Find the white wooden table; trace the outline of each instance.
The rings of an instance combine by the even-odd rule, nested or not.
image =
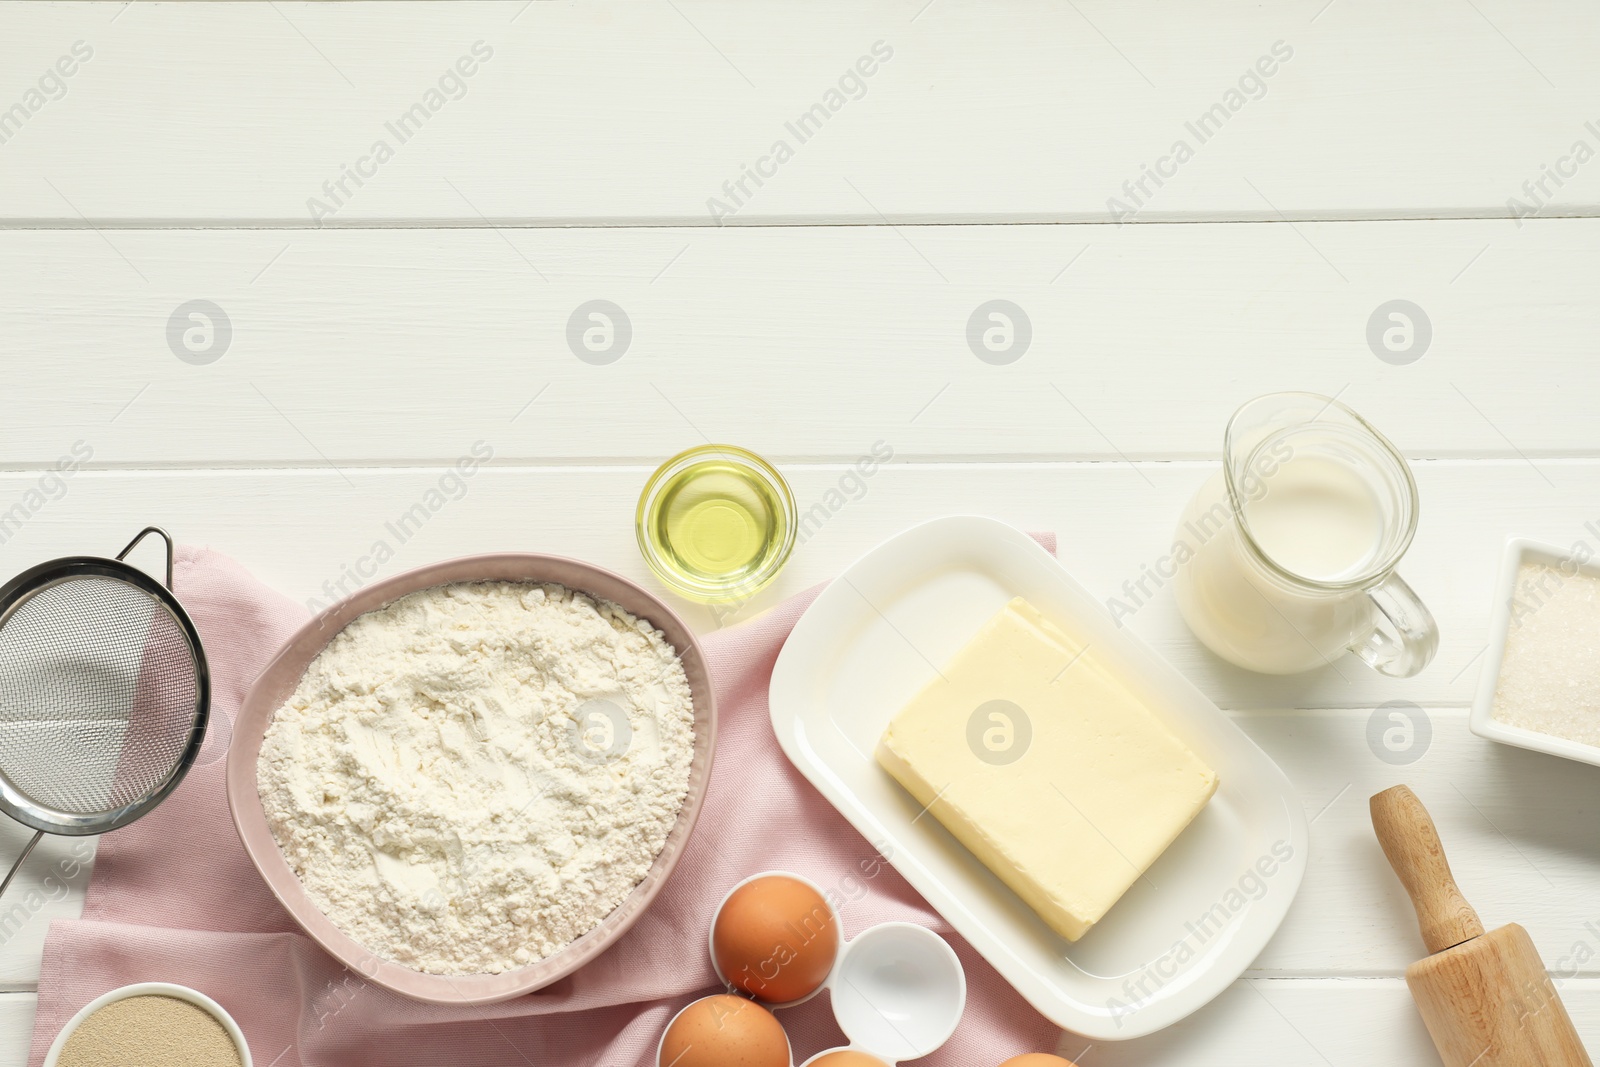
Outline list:
[[[630,522],[641,480],[664,456],[708,438],[747,445],[781,463],[803,504],[829,512],[783,576],[745,615],[834,572],[885,536],[932,515],[972,511],[1059,534],[1063,561],[1092,591],[1109,598],[1165,551],[1181,504],[1217,459],[1225,416],[1249,395],[1291,387],[1337,395],[1385,428],[1415,462],[1425,508],[1405,572],[1444,628],[1438,660],[1417,679],[1388,682],[1355,664],[1292,680],[1248,677],[1203,653],[1162,590],[1129,624],[1223,706],[1287,769],[1314,821],[1311,866],[1293,913],[1243,981],[1192,1019],[1150,1038],[1087,1050],[1083,1067],[1436,1063],[1399,974],[1421,950],[1411,913],[1370,834],[1365,797],[1404,780],[1433,808],[1463,886],[1491,925],[1518,919],[1532,931],[1592,1049],[1600,1050],[1600,771],[1478,740],[1466,730],[1500,546],[1511,533],[1600,547],[1599,222],[1600,8],[1574,0],[1309,0],[1269,4],[992,0],[514,3],[10,3],[0,10],[0,560],[7,575],[55,554],[110,551],[150,521],[230,554],[295,598],[455,554],[506,547],[570,553],[643,577]],[[69,844],[46,843],[25,871],[44,904],[0,917],[0,1066],[24,1062],[45,926],[80,907],[84,875],[60,879]],[[479,441],[494,459],[376,569],[374,543]],[[1032,337],[1014,362],[982,361],[968,343],[968,319],[991,299],[1020,307]],[[1384,360],[1368,343],[1368,319],[1393,299],[1420,308],[1432,337]],[[1420,728],[1411,751],[1382,759],[1368,727],[1387,701],[1409,701]],[[596,299],[622,309],[609,352],[569,346],[569,322]],[[833,495],[849,463],[883,441],[895,459],[857,492]],[[50,469],[77,447],[85,467],[60,481]]]

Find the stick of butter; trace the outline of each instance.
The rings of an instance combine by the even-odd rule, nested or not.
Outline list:
[[[1081,642],[1072,639],[1024,599],[1016,598],[988,620],[947,666],[891,722],[876,748],[877,761],[964,845],[1062,937],[1075,942],[1097,923],[1197,815],[1217,789],[1217,776]]]

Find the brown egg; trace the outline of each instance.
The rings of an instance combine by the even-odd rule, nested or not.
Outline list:
[[[723,994],[703,998],[690,1004],[670,1024],[661,1045],[658,1067],[790,1067],[790,1051],[785,1032],[776,1018],[764,1007],[742,997]]]
[[[868,1054],[846,1049],[827,1053],[812,1061],[809,1067],[890,1067],[886,1062]]]
[[[1032,1053],[1018,1056],[1003,1062],[999,1067],[1076,1067],[1073,1062],[1054,1055],[1042,1053]]]
[[[781,1004],[809,995],[825,981],[834,964],[838,946],[838,921],[824,898],[804,881],[781,875],[767,875],[735,889],[720,910],[712,932],[712,953],[721,975],[736,988],[768,1003]]]

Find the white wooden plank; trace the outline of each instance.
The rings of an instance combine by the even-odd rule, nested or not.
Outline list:
[[[1339,395],[1388,431],[1411,456],[1597,454],[1600,426],[1594,415],[1598,220],[1547,220],[1518,229],[1506,222],[1108,227],[1078,226],[484,231],[480,230],[0,232],[0,271],[11,281],[0,315],[9,415],[0,429],[0,466],[51,465],[81,438],[98,466],[448,463],[487,432],[504,461],[625,460],[652,464],[706,437],[740,443],[777,458],[851,458],[883,438],[904,458],[1171,458],[1216,456],[1227,414],[1251,394],[1293,387]],[[968,323],[980,305],[998,298],[1018,304],[1032,327],[1029,348],[1008,366],[984,362],[969,345]],[[586,363],[568,345],[568,327],[579,307],[596,298],[620,304],[631,324],[631,341],[614,363]],[[1432,336],[1417,362],[1392,366],[1368,347],[1368,321],[1394,298],[1420,305]],[[188,338],[216,361],[194,366],[182,332],[198,322],[177,311],[195,299],[215,302],[232,331]]]
[[[1555,489],[1522,461],[1439,461],[1420,465],[1422,525],[1401,570],[1441,622],[1441,648],[1432,667],[1410,680],[1386,679],[1349,660],[1308,676],[1258,676],[1228,666],[1201,648],[1178,617],[1169,588],[1146,583],[1147,598],[1124,587],[1171,549],[1171,532],[1188,497],[1213,469],[1207,464],[891,464],[864,480],[844,466],[806,465],[786,468],[801,508],[813,517],[787,571],[733,620],[836,573],[871,546],[914,523],[950,513],[987,513],[1024,529],[1056,529],[1065,566],[1097,597],[1122,601],[1125,622],[1225,708],[1372,707],[1388,699],[1461,706],[1470,702],[1487,636],[1493,584],[1505,537],[1515,534],[1600,548],[1600,463],[1550,460],[1541,465]],[[114,551],[147,522],[160,522],[185,541],[211,545],[242,560],[263,579],[297,600],[325,599],[356,588],[358,566],[368,579],[461,553],[520,548],[576,555],[653,584],[634,543],[633,510],[648,467],[501,468],[491,464],[464,481],[455,472],[415,468],[226,472],[77,472],[23,523],[8,525],[0,560],[10,573],[57,554]],[[422,527],[400,538],[392,527],[396,518],[442,485],[446,499]],[[0,474],[0,503],[19,501],[48,474]],[[709,628],[719,621],[708,610],[685,603],[685,616]],[[382,540],[393,557],[377,566],[372,553]]]
[[[1507,200],[1587,140],[1600,80],[1587,46],[1600,32],[1600,11],[1580,0],[1429,0],[1401,5],[1365,0],[1264,5],[946,0],[831,1],[776,15],[770,6],[705,1],[508,3],[240,4],[7,4],[0,35],[1,107],[23,102],[31,112],[4,146],[0,210],[10,220],[246,220],[311,225],[309,201],[386,139],[393,151],[324,223],[418,220],[715,224],[706,202],[758,164],[771,174],[730,221],[1109,220],[1108,200],[1157,165],[1173,174],[1159,189],[1147,179],[1139,221],[1205,218],[1507,216]],[[480,39],[494,55],[437,100],[420,132],[403,141],[385,126],[425,96]],[[1600,164],[1546,186],[1551,212],[1592,212],[1600,198]],[[93,51],[55,100],[27,92],[79,40]],[[805,142],[785,126],[814,105],[835,106]],[[876,46],[894,53],[869,78],[838,84]],[[1204,141],[1186,126],[1217,105],[1227,119]],[[1194,151],[1182,166],[1160,162],[1181,139]],[[780,165],[761,162],[782,139],[794,154]]]
[[[1059,1051],[1087,1067],[1229,1067],[1242,1064],[1282,1067],[1327,1067],[1371,1063],[1435,1064],[1439,1060],[1402,980],[1392,979],[1249,980],[1238,982],[1208,1007],[1159,1033],[1129,1042],[1090,1044],[1072,1034],[1064,1035]],[[1600,980],[1580,979],[1560,984],[1563,1000],[1589,1050],[1600,1050]]]
[[[37,1000],[36,994],[31,992],[0,993],[0,1067],[25,1067],[28,1061]]]
[[[26,860],[0,902],[0,992],[18,988],[32,988],[37,982],[45,937],[51,921],[79,917],[93,862],[96,838],[66,838],[46,835]],[[32,831],[0,816],[0,874],[7,870],[32,835]],[[0,1031],[4,1030],[5,1018],[0,1015]]]
[[[1469,733],[1465,710],[1402,705],[1399,710],[1413,726],[1409,740],[1397,733],[1392,750],[1384,746],[1381,733],[1400,724],[1384,709],[1239,713],[1239,724],[1278,762],[1298,788],[1308,816],[1314,819],[1308,873],[1289,916],[1251,971],[1263,975],[1398,975],[1424,952],[1413,910],[1375,840],[1367,807],[1370,795],[1396,784],[1410,784],[1435,818],[1459,884],[1489,929],[1517,921],[1531,932],[1551,972],[1562,978],[1600,974],[1600,914],[1593,891],[1597,860],[1592,848],[1594,820],[1600,815],[1600,776],[1592,767],[1493,744]]]
[[[0,993],[0,1067],[24,1067],[27,1063],[27,1055],[34,1030],[34,1009],[38,1004],[38,998],[32,993]]]

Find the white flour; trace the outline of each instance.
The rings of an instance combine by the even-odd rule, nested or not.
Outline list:
[[[265,734],[258,764],[258,789],[275,838],[312,899],[338,927],[377,955],[420,971],[447,974],[497,973],[546,957],[600,923],[648,872],[685,800],[693,745],[693,710],[687,679],[674,651],[657,630],[618,607],[553,585],[477,582],[425,589],[353,621],[317,658]]]

